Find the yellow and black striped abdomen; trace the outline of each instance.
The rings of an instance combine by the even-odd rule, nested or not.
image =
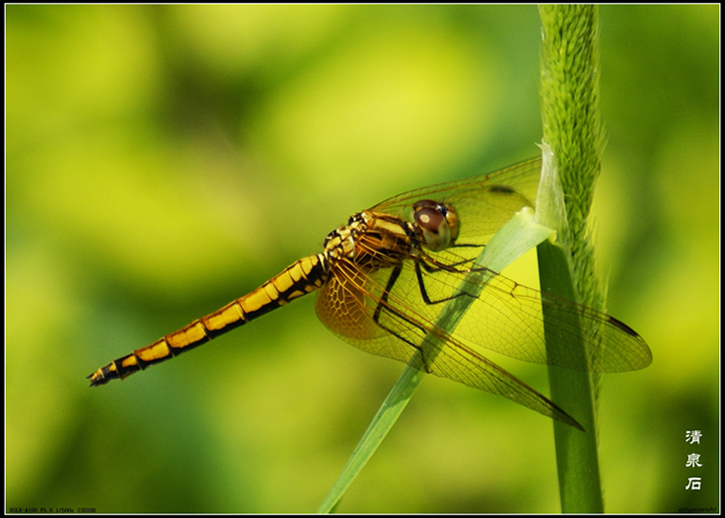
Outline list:
[[[326,280],[329,272],[329,266],[325,256],[321,254],[299,260],[252,292],[232,302],[215,312],[196,320],[183,328],[167,335],[151,344],[114,361],[89,375],[91,386],[102,385],[113,379],[123,379],[135,372],[183,353],[271,311],[292,300],[320,288]]]

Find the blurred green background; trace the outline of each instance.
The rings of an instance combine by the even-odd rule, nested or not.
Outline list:
[[[298,258],[319,251],[325,235],[355,212],[408,189],[493,170],[536,154],[541,135],[537,87],[540,28],[535,6],[14,6],[6,6],[6,454],[6,511],[13,508],[91,507],[100,512],[312,512],[319,506],[403,365],[357,351],[328,332],[314,315],[314,297],[300,300],[198,350],[124,381],[90,390],[84,377],[113,359],[145,345],[244,294]],[[609,280],[609,311],[641,333],[653,349],[654,363],[644,371],[604,376],[600,422],[602,476],[608,512],[674,512],[683,507],[719,507],[719,6],[607,6],[601,8],[602,115],[608,138],[594,212],[600,274]],[[337,510],[344,512],[558,512],[559,506],[551,421],[506,400],[430,376]],[[546,393],[546,368],[518,362],[513,373]],[[691,446],[683,438],[688,429],[703,430],[702,444]],[[703,468],[685,468],[687,453],[700,452]],[[690,476],[702,476],[701,491],[684,490]]]

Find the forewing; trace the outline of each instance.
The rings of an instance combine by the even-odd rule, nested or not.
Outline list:
[[[403,269],[401,276],[388,294],[387,301],[381,300],[392,269],[378,271],[370,275],[362,274],[353,263],[343,260],[333,270],[331,278],[318,294],[317,311],[320,318],[330,329],[350,344],[367,352],[401,361],[421,370],[479,389],[503,396],[545,415],[579,427],[575,420],[542,395],[471,348],[446,333],[430,321],[441,308],[424,304],[411,307],[401,296],[407,299],[407,292],[396,287],[410,286],[410,270]]]
[[[489,272],[476,282],[482,287],[480,295],[474,298],[454,332],[457,339],[471,348],[484,348],[519,360],[579,370],[583,368],[593,372],[624,372],[643,368],[651,363],[651,352],[644,340],[630,328],[613,317],[585,306],[541,292],[518,283],[504,276]],[[440,270],[422,273],[424,287],[431,301],[439,301],[455,296],[466,273]],[[436,321],[430,315],[441,310],[445,303],[427,305],[422,300],[420,285],[414,275],[408,275],[409,285],[396,285],[398,299],[411,306],[425,305],[430,319]],[[578,343],[581,327],[589,333],[582,336],[587,354],[586,365],[582,365],[578,352],[567,346]],[[548,335],[559,338],[546,347],[542,306],[550,310],[546,322]],[[450,261],[451,255],[449,250],[444,258],[438,254],[431,254],[434,258],[439,257],[441,261]],[[405,266],[413,272],[413,262]],[[577,321],[584,325],[578,326]]]
[[[373,212],[392,215],[409,222],[412,221],[412,207],[417,200],[428,199],[451,204],[457,212],[460,222],[460,230],[458,243],[467,244],[472,243],[484,245],[505,225],[517,211],[526,206],[534,208],[541,170],[541,158],[537,157],[496,172],[458,181],[449,182],[407,192],[384,201],[369,210]]]
[[[611,316],[554,296],[546,295],[499,275],[484,276],[485,286],[455,331],[456,337],[470,347],[481,347],[521,360],[576,369],[583,367],[580,360],[571,349],[557,350],[550,347],[547,357],[543,328],[542,303],[551,309],[551,319],[547,318],[548,333],[563,339],[556,341],[565,344],[577,343],[580,329],[566,315],[577,315],[590,334],[583,336],[589,354],[585,369],[597,372],[616,372],[640,369],[651,363],[651,352],[643,339],[627,326]],[[534,207],[541,169],[541,158],[537,157],[497,172],[465,180],[445,183],[404,193],[378,204],[371,211],[393,215],[411,222],[411,206],[420,199],[429,199],[450,204],[457,213],[460,224],[460,234],[454,246],[438,252],[428,251],[430,264],[449,265],[449,269],[431,267],[431,272],[423,271],[424,283],[431,300],[438,301],[454,296],[466,270],[488,242],[519,210],[526,206]],[[420,308],[423,301],[417,277],[411,274],[403,276],[393,290],[407,307],[415,307],[432,322],[443,304],[433,304],[431,308]],[[414,264],[410,259],[404,266],[412,271]]]
[[[388,215],[412,222],[412,206],[417,200],[428,199],[450,204],[460,220],[459,236],[454,246],[438,252],[410,250],[394,251],[391,257],[403,257],[399,265],[389,261],[387,267],[364,273],[352,262],[343,258],[336,261],[328,283],[318,292],[317,311],[322,321],[334,332],[353,345],[370,353],[395,359],[431,373],[506,397],[541,413],[578,426],[568,415],[543,396],[483,356],[482,348],[521,360],[570,368],[583,368],[570,349],[546,350],[541,305],[551,308],[552,319],[547,318],[547,331],[564,343],[576,343],[580,329],[567,316],[575,315],[586,324],[585,328],[600,331],[583,337],[587,350],[598,352],[587,359],[586,370],[602,372],[616,372],[643,368],[651,362],[651,353],[642,338],[621,322],[605,314],[569,301],[541,293],[493,272],[488,272],[477,281],[482,289],[476,297],[457,291],[484,245],[524,206],[534,207],[542,160],[535,158],[496,173],[411,191],[382,202],[369,210],[378,215]],[[472,297],[471,305],[451,335],[436,325],[440,313],[452,297]],[[400,275],[391,285],[390,278],[394,271]],[[369,254],[381,253],[370,245]]]

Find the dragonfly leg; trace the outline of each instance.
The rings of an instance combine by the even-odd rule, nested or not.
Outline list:
[[[396,265],[393,269],[373,315],[373,319],[378,326],[397,338],[408,344],[418,351],[422,368],[427,374],[431,372],[426,361],[422,347],[409,339],[401,335],[380,321],[381,314],[384,309],[392,316],[400,319],[410,326],[417,328],[420,332],[422,337],[427,334],[427,330],[421,325],[413,321],[391,306],[388,302],[389,295],[402,270],[402,265]]]
[[[448,297],[446,297],[436,300],[432,300],[429,296],[426,289],[424,280],[421,269],[421,265],[429,273],[433,273],[441,271],[454,271],[461,272],[453,267],[456,265],[441,265],[440,263],[434,262],[437,266],[433,267],[420,258],[415,261],[415,271],[421,296],[424,302],[429,305],[442,303],[464,295],[474,297],[474,296],[466,292],[460,292]],[[469,261],[467,260],[457,264],[461,264]],[[466,271],[474,271],[470,269]]]
[[[422,264],[425,270],[430,273],[443,270],[446,271],[464,273],[481,270],[474,268],[469,268],[461,269],[460,266],[469,263],[473,263],[476,259],[464,259],[460,261],[446,264],[441,262],[427,254],[423,253],[420,258],[424,259]],[[486,245],[464,244],[455,244],[449,248],[484,248]]]

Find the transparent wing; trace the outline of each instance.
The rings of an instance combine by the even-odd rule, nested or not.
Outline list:
[[[479,296],[473,299],[465,315],[455,329],[456,340],[474,349],[487,349],[519,360],[574,369],[582,369],[580,356],[570,348],[555,349],[551,342],[547,348],[544,337],[543,307],[550,311],[546,331],[557,338],[563,344],[577,343],[581,326],[591,333],[584,336],[585,349],[591,353],[587,359],[585,370],[593,372],[624,372],[643,368],[651,363],[651,353],[645,341],[629,327],[613,317],[585,306],[532,289],[494,272],[490,272],[477,282],[483,288]],[[434,323],[445,304],[441,302],[454,296],[463,279],[467,274],[463,271],[436,270],[428,272],[421,268],[422,287],[415,273],[415,263],[411,260],[404,262],[400,276],[391,290],[390,302],[399,313],[406,314],[412,310]],[[423,288],[433,304],[424,303],[422,293]],[[440,265],[453,255],[448,251],[445,258],[437,260]],[[577,320],[585,325],[576,326]],[[573,322],[570,315],[578,317]]]
[[[482,349],[488,349],[522,360],[579,369],[578,361],[571,350],[556,350],[552,357],[547,358],[543,337],[542,304],[556,309],[555,316],[573,313],[598,325],[601,330],[600,354],[588,359],[587,369],[600,372],[615,372],[643,368],[651,362],[651,354],[645,342],[634,331],[610,316],[565,300],[546,296],[502,276],[491,273],[480,297],[473,302],[453,334],[448,334],[434,323],[445,304],[428,304],[423,301],[414,269],[407,260],[391,289],[388,282],[393,269],[380,270],[370,275],[364,274],[351,262],[343,260],[335,267],[331,278],[318,294],[317,311],[320,318],[330,329],[352,345],[373,354],[398,360],[432,374],[500,395],[543,414],[577,427],[578,423],[548,399],[484,356]],[[464,274],[441,271],[424,275],[429,297],[434,300],[436,296],[452,293]],[[550,322],[553,332],[571,342],[578,331],[570,326],[568,319],[555,319]],[[593,348],[595,337],[584,337],[588,348]]]
[[[432,199],[438,202],[450,203],[456,209],[460,223],[459,243],[485,245],[510,219],[517,211],[526,206],[534,208],[541,170],[541,157],[536,157],[496,172],[459,181],[449,182],[407,192],[384,201],[369,210],[373,212],[392,215],[408,222],[412,221],[412,207],[415,202],[422,199]]]
[[[570,350],[545,349],[542,303],[553,317],[547,323],[547,331],[565,344],[578,340],[579,329],[567,315],[577,315],[591,335],[583,337],[590,354],[585,369],[595,372],[620,372],[643,368],[651,363],[651,352],[642,338],[622,322],[602,312],[529,288],[501,275],[487,275],[482,282],[486,283],[479,297],[475,299],[455,331],[456,338],[471,347],[487,349],[520,360],[575,369],[581,368],[581,359]],[[492,236],[524,206],[534,207],[542,161],[537,157],[512,166],[499,172],[411,191],[389,199],[374,207],[371,211],[388,214],[410,221],[407,209],[420,199],[432,199],[449,203],[456,209],[460,223],[460,232],[457,245],[438,252],[428,251],[427,270],[421,267],[422,287],[415,273],[414,258],[404,261],[403,273],[393,287],[390,300],[396,300],[400,307],[396,309],[403,315],[415,310],[429,322],[434,322],[444,303],[426,305],[422,295],[424,289],[431,301],[442,301],[454,296],[468,268]]]
[[[490,271],[478,281],[482,289],[452,334],[448,334],[435,324],[447,301],[456,296],[469,297],[456,291],[484,245],[523,206],[534,206],[541,166],[540,158],[535,158],[496,173],[416,190],[391,198],[369,209],[374,213],[394,216],[412,222],[411,206],[420,199],[431,199],[452,204],[461,222],[457,244],[439,252],[426,251],[427,255],[402,250],[380,251],[371,242],[367,254],[388,253],[393,257],[407,257],[396,266],[366,273],[344,258],[334,265],[331,278],[318,294],[317,311],[322,321],[332,330],[353,345],[370,353],[395,359],[437,375],[503,396],[546,415],[573,424],[569,416],[546,398],[486,358],[482,351],[489,350],[520,360],[569,368],[582,368],[580,358],[569,349],[546,349],[544,339],[543,306],[554,316],[547,320],[547,331],[569,344],[579,339],[579,326],[572,324],[569,316],[576,315],[586,329],[597,331],[583,337],[587,350],[593,352],[583,368],[597,372],[616,372],[640,369],[651,363],[651,353],[643,339],[623,323],[601,312],[535,290]],[[365,236],[361,236],[359,246],[366,247]]]
[[[387,282],[383,274],[391,271],[381,270],[370,276],[363,274],[354,264],[343,260],[333,272],[333,276],[317,295],[317,311],[320,318],[329,328],[349,343],[367,352],[401,361],[426,372],[509,398],[513,401],[545,415],[581,429],[580,425],[559,407],[535,390],[470,347],[440,329],[424,316],[405,304],[394,293],[388,293],[385,302],[382,298]],[[435,356],[421,354],[425,351],[435,351]]]

